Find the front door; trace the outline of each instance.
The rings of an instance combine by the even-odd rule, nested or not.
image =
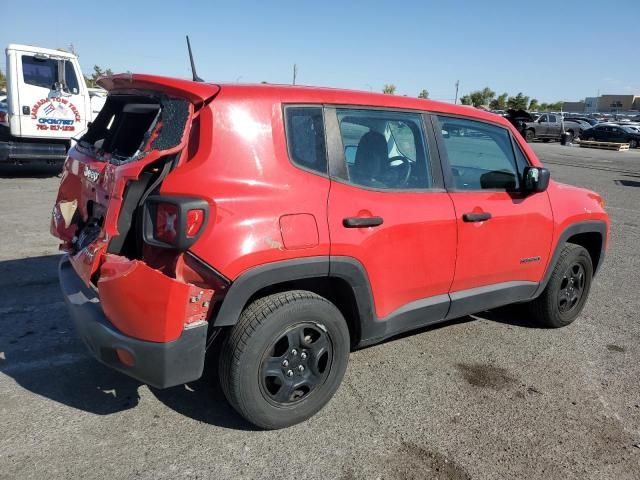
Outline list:
[[[454,204],[458,229],[458,246],[455,274],[451,289],[453,300],[472,289],[483,287],[483,291],[503,291],[508,295],[512,286],[518,292],[533,290],[542,278],[550,252],[553,224],[550,203],[546,192],[524,195],[520,190],[522,170],[529,162],[507,128],[492,123],[439,115],[438,120],[440,127],[437,131],[441,145],[441,154],[449,191]],[[459,130],[465,135],[454,136],[438,133]],[[477,291],[468,292],[472,297]]]
[[[538,137],[546,137],[548,134],[548,125],[549,127],[548,120],[548,115],[545,114],[540,117],[537,121],[538,122],[538,126],[536,130],[536,133]]]
[[[549,114],[548,117],[547,131],[546,135],[550,137],[559,138],[562,132],[562,127],[561,118],[559,115]]]
[[[29,52],[17,52],[18,66],[17,72],[19,107],[17,113],[20,119],[20,132],[23,137],[36,138],[55,138],[66,139],[77,136],[86,129],[86,117],[84,95],[84,86],[79,77],[76,59],[57,57]]]
[[[353,107],[349,108],[326,108],[328,142],[334,146],[330,154],[330,169],[332,177],[328,206],[332,264],[343,256],[354,259],[365,269],[373,297],[377,326],[398,315],[430,305],[434,307],[413,318],[411,327],[444,318],[449,305],[448,291],[453,279],[456,249],[456,223],[452,200],[444,189],[432,132],[426,132],[423,114],[418,113]]]

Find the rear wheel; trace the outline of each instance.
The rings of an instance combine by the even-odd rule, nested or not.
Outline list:
[[[533,130],[529,129],[530,130],[526,130],[525,135],[525,140],[529,143],[533,142],[535,138],[535,133]]]
[[[329,401],[339,386],[346,370],[350,346],[348,327],[340,311],[329,301],[313,293],[305,291],[291,291],[272,295],[256,300],[244,310],[238,323],[233,327],[222,348],[219,365],[221,384],[226,397],[233,407],[246,419],[257,426],[268,429],[283,428],[303,421],[315,414]]]
[[[546,287],[540,296],[527,305],[534,320],[547,327],[556,328],[562,327],[572,323],[581,312],[587,299],[593,277],[593,268],[590,256],[586,249],[578,245],[567,243],[563,248]]]

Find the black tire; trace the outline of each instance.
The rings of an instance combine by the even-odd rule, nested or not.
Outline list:
[[[596,141],[594,137],[589,137],[587,141]]]
[[[340,311],[329,300],[307,291],[290,291],[271,295],[258,299],[245,308],[238,322],[230,331],[221,348],[219,366],[219,377],[224,394],[235,410],[252,424],[265,429],[275,429],[287,427],[306,420],[324,407],[332,397],[340,385],[347,366],[350,347],[349,333],[346,322]]]
[[[576,244],[567,243],[563,248],[546,287],[540,296],[527,305],[533,320],[543,326],[553,328],[559,328],[571,324],[581,312],[588,297],[593,275],[593,267],[590,255],[586,249]],[[582,280],[576,280],[581,276]]]
[[[565,133],[567,134],[566,140],[566,143],[569,144],[573,142],[574,137],[574,133],[573,131],[569,131]]]
[[[534,130],[530,129],[525,131],[525,139],[527,143],[530,143],[534,141],[536,136]]]
[[[638,148],[638,141],[634,139],[631,139],[629,143],[630,148],[633,149]]]

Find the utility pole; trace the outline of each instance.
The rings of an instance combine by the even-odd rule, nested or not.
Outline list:
[[[459,80],[457,80],[455,84],[456,90],[455,95],[454,104],[457,104],[458,93],[459,87]]]
[[[296,85],[297,69],[297,64],[294,63],[293,68],[293,85]]]

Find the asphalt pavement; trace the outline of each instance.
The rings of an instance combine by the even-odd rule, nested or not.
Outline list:
[[[154,390],[101,365],[89,356],[71,328],[57,282],[56,269],[59,256],[56,239],[48,233],[49,217],[60,179],[46,171],[42,176],[6,174],[0,178],[0,203],[2,210],[0,253],[0,478],[62,478],[173,479],[177,478],[354,479],[640,479],[640,151],[614,152],[567,147],[556,144],[534,144],[534,149],[551,170],[553,179],[594,189],[603,195],[613,222],[610,246],[603,268],[594,280],[591,296],[581,317],[566,329],[552,330],[535,328],[509,309],[467,317],[352,353],[343,384],[328,406],[307,422],[281,431],[260,431],[243,421],[227,404],[218,386],[211,361],[201,381],[167,390]]]

